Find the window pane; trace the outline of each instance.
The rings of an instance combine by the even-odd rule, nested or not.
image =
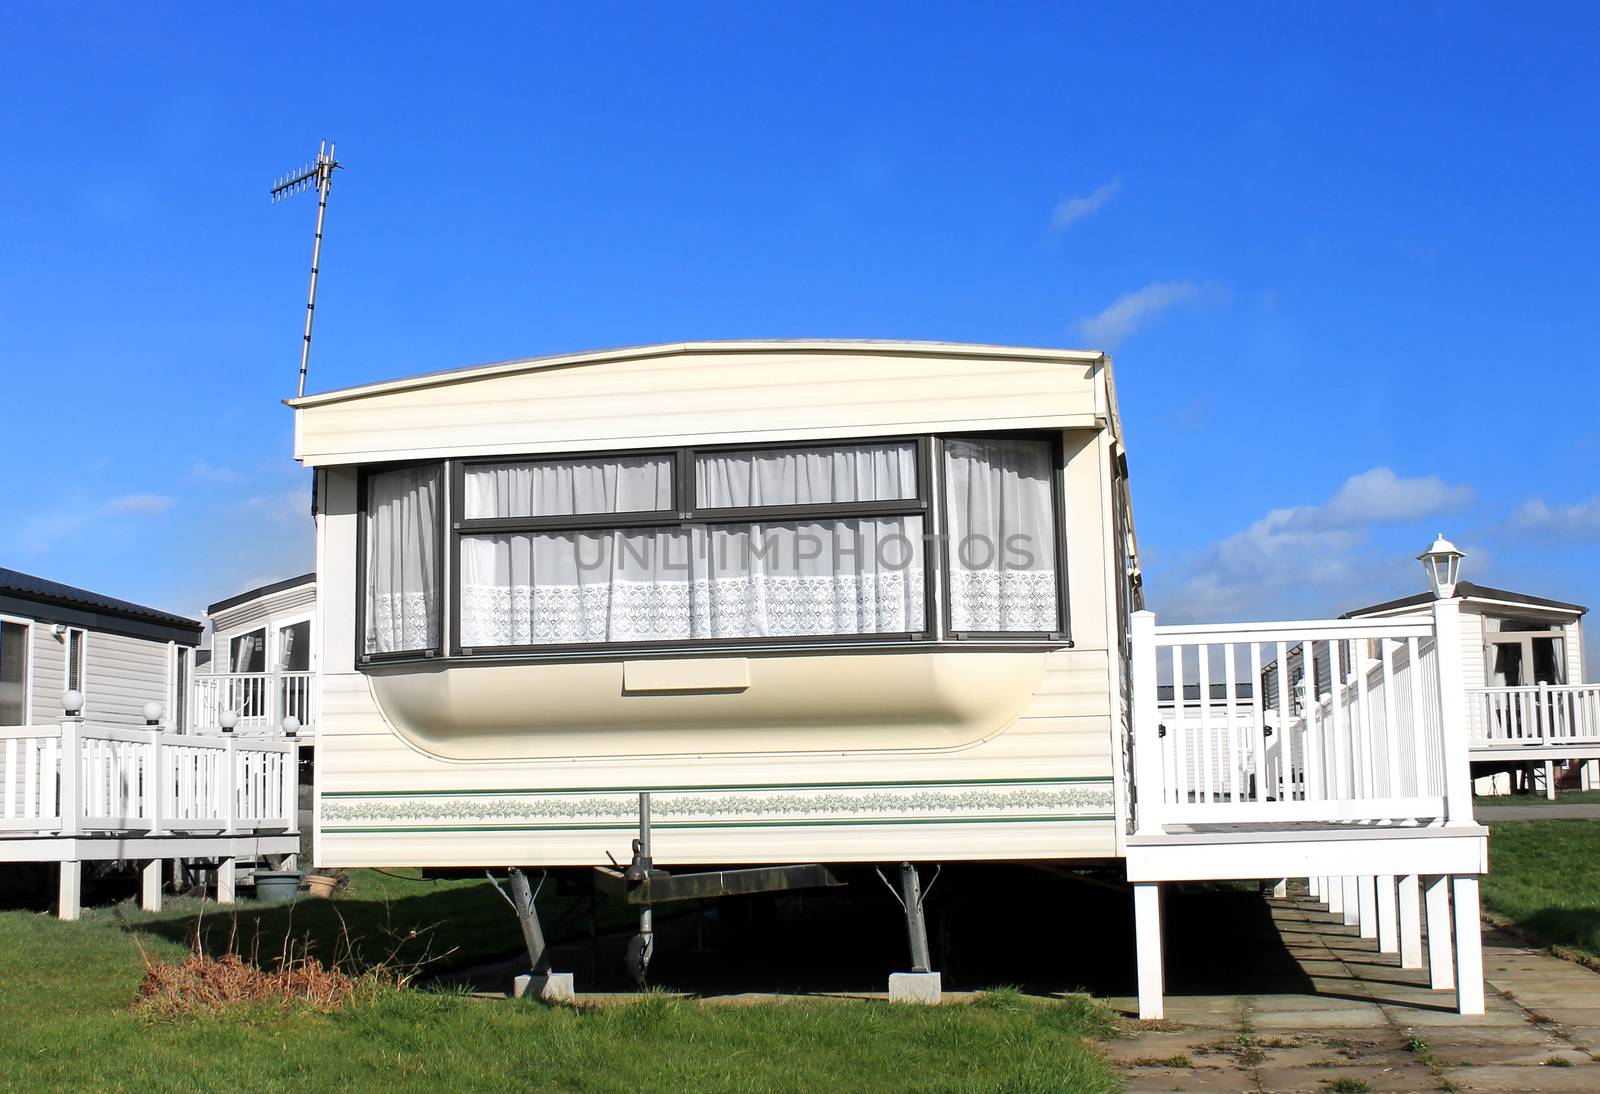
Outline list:
[[[29,629],[26,625],[9,622],[0,622],[0,725],[13,726],[27,724],[27,678]]]
[[[439,648],[438,599],[436,585],[438,550],[438,511],[439,473],[436,467],[398,469],[371,475],[367,480],[365,527],[366,551],[365,627],[364,648],[368,654]]]
[[[944,443],[945,493],[949,534],[950,618],[953,631],[1049,633],[1059,628],[1055,514],[1052,485],[1054,471],[1053,446],[1049,441],[998,439],[951,439]]]
[[[711,528],[533,532],[462,537],[460,589],[462,644],[471,647],[916,632],[924,628],[922,517],[776,523]]]
[[[469,466],[465,471],[464,510],[467,519],[666,511],[672,509],[674,461],[671,456],[658,454],[589,460],[533,461]]]
[[[697,505],[709,508],[816,504],[915,499],[917,495],[916,445],[910,441],[885,444],[781,449],[751,452],[697,453],[695,470]]]
[[[279,628],[278,637],[278,667],[280,671],[297,672],[310,671],[310,620],[303,620]]]
[[[230,644],[230,671],[236,673],[260,673],[266,671],[265,656],[265,630],[258,630],[233,638]]]

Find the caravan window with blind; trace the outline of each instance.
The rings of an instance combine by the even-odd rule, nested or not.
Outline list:
[[[1065,640],[1065,604],[1061,594],[1060,447],[1056,437],[914,438],[456,461],[451,463],[447,504],[443,464],[367,472],[363,487],[360,626],[365,656],[543,652],[616,646],[919,641],[972,638]],[[941,509],[945,536],[933,534]]]
[[[17,726],[29,724],[28,695],[29,647],[30,627],[27,623],[0,619],[0,726]]]

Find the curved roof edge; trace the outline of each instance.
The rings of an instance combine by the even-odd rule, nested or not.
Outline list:
[[[7,568],[0,568],[0,597],[52,609],[83,613],[104,620],[121,620],[171,631],[184,636],[181,640],[191,645],[199,639],[204,623],[187,617],[97,593]],[[88,623],[88,618],[64,620],[76,623]]]
[[[1456,587],[1457,595],[1465,599],[1519,605],[1579,615],[1587,614],[1588,609],[1581,605],[1538,597],[1528,594],[1478,585],[1467,581],[1460,581]],[[1435,598],[1431,591],[1409,596],[1356,609],[1343,613],[1340,618],[1356,618],[1404,608],[1429,605]]]
[[[264,585],[236,594],[208,606],[206,611],[208,616],[226,610],[262,596],[269,595],[315,582],[317,572],[313,571],[302,575]]]
[[[459,367],[337,389],[285,400],[284,404],[296,409],[384,393],[504,374],[609,361],[704,353],[823,351],[855,350],[883,354],[915,355],[940,353],[956,356],[987,357],[1019,357],[1027,359],[1090,363],[1106,358],[1102,351],[934,341],[834,339],[776,339],[677,342],[633,346],[550,355]]]

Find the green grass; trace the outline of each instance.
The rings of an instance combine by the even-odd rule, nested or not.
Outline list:
[[[1558,798],[1553,802],[1542,794],[1528,794],[1481,796],[1474,798],[1474,807],[1525,806],[1556,805],[1600,804],[1600,790],[1574,791],[1558,791]]]
[[[1009,991],[986,994],[976,1003],[923,1008],[824,1000],[753,1005],[717,1005],[653,996],[641,1002],[580,1011],[414,990],[384,989],[371,1001],[326,1015],[304,1008],[244,1007],[217,1016],[156,1020],[131,1011],[145,960],[182,960],[196,905],[176,901],[168,911],[149,917],[127,907],[89,910],[78,923],[64,923],[38,912],[0,911],[0,1088],[36,1091],[59,1089],[164,1090],[303,1087],[406,1090],[919,1090],[1116,1091],[1120,1080],[1091,1042],[1115,1034],[1110,1014],[1089,1001],[1040,1002]],[[520,943],[514,920],[494,890],[478,882],[420,883],[361,873],[339,906],[353,935],[367,934],[373,944],[397,929],[443,924],[429,933],[433,952],[455,947],[453,962],[504,955]],[[208,905],[204,929],[214,942],[236,929],[244,952],[260,919],[263,951],[289,931],[289,909],[243,904],[235,916]],[[330,901],[301,901],[293,910],[292,933],[330,957],[338,945]]]
[[[1600,958],[1600,820],[1575,819],[1495,822],[1491,824],[1490,871],[1482,881],[1485,906],[1540,944],[1569,946]]]

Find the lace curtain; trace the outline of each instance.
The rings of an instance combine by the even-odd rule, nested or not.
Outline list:
[[[642,455],[589,461],[581,460],[543,461],[471,466],[466,470],[464,485],[465,518],[547,516],[664,511],[672,509],[673,459],[664,455]]]
[[[437,468],[402,468],[374,474],[367,478],[365,648],[369,654],[439,648],[437,571],[439,474]]]
[[[778,520],[706,527],[543,531],[462,537],[460,581],[462,642],[466,646],[524,645],[916,632],[924,628],[922,516],[906,515],[818,520]],[[892,444],[749,453],[701,453],[695,461],[697,504],[705,508],[841,503],[915,497],[915,446]],[[474,470],[481,479],[467,493],[496,500],[485,516],[538,511],[540,484],[512,481],[521,469],[508,465]],[[586,513],[638,511],[621,488],[607,495],[608,478],[585,473],[572,479],[576,491],[561,504]],[[668,494],[649,503],[651,508],[671,508]]]
[[[1056,530],[1052,485],[1054,472],[1053,445],[1046,441],[996,438],[947,440],[943,446],[950,585],[950,626],[955,631],[998,632],[1052,632],[1059,629]]]

